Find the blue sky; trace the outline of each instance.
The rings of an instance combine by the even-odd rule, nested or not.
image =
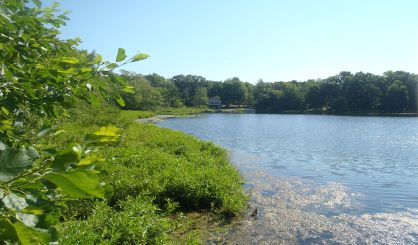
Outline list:
[[[150,59],[128,66],[124,69],[146,74],[155,72],[168,78],[178,74],[191,74],[200,75],[212,80],[223,80],[236,76],[242,80],[254,83],[261,78],[266,81],[305,80],[311,78],[324,78],[345,71],[357,72],[362,71],[380,74],[388,70],[404,70],[418,74],[418,0],[261,0],[257,1],[235,0],[188,1],[184,0],[126,0],[112,1],[87,0],[81,1],[61,0],[61,8],[72,11],[67,27],[62,28],[62,37],[67,38],[80,37],[83,41],[81,47],[90,51],[95,50],[109,60],[114,60],[118,47],[123,47],[130,55],[138,51],[150,54]]]

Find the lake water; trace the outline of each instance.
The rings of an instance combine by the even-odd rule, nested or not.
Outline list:
[[[203,114],[194,118],[181,118],[162,121],[159,126],[183,131],[205,140],[209,140],[229,150],[233,161],[246,178],[246,186],[252,197],[251,204],[259,208],[259,219],[245,221],[240,228],[230,234],[229,239],[237,243],[330,244],[348,243],[367,244],[418,244],[418,118],[396,117],[363,117],[316,115],[274,115],[252,114]]]

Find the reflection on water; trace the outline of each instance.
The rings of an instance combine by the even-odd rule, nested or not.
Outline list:
[[[256,158],[244,153],[234,153],[231,157],[246,178],[246,188],[251,197],[250,206],[258,209],[257,219],[248,216],[226,236],[224,242],[238,244],[418,244],[418,209],[407,209],[401,212],[364,213],[364,208],[361,203],[361,195],[350,191],[344,185],[333,182],[322,184],[297,177],[284,177],[272,176],[259,170],[247,160]]]
[[[319,185],[315,182],[297,177],[284,177],[272,176],[257,170],[247,163],[238,161],[236,154],[234,160],[244,175],[247,181],[246,186],[251,198],[250,205],[259,211],[256,219],[249,216],[237,226],[224,238],[226,243],[245,244],[418,244],[418,209],[409,209],[402,212],[389,213],[355,214],[363,208],[358,199],[361,195],[351,192],[341,184],[333,182],[323,185]]]
[[[252,196],[251,205],[258,208],[258,219],[249,218],[245,220],[225,238],[227,242],[241,244],[253,243],[286,244],[418,244],[418,118],[343,117],[294,115],[236,115],[214,114],[192,119],[175,119],[162,122],[160,126],[181,130],[215,142],[230,150],[234,162],[247,179],[246,187]]]

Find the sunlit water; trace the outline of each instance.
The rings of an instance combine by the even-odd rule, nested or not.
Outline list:
[[[246,186],[252,198],[251,205],[258,207],[258,219],[247,219],[226,237],[226,241],[238,243],[327,244],[418,244],[418,118],[328,116],[314,115],[271,115],[249,114],[204,114],[199,117],[172,119],[161,122],[160,126],[183,131],[214,142],[228,149],[234,162],[247,179]]]

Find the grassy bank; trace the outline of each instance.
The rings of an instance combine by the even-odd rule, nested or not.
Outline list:
[[[149,118],[158,115],[164,115],[185,116],[192,115],[210,111],[212,111],[206,108],[179,107],[181,108],[162,108],[150,111],[132,110],[125,110],[121,111],[121,116],[123,119],[132,120],[136,119]]]
[[[85,133],[90,132],[99,127],[111,124],[123,128],[121,140],[113,145],[99,148],[99,153],[104,158],[98,166],[101,170],[101,178],[110,188],[106,201],[89,199],[80,202],[69,200],[63,204],[66,208],[62,215],[63,222],[57,227],[60,244],[131,243],[164,243],[199,242],[204,238],[203,231],[199,227],[199,214],[224,219],[231,217],[239,213],[245,206],[246,198],[243,191],[241,177],[235,168],[229,162],[227,152],[209,142],[204,142],[183,133],[157,127],[153,125],[136,123],[132,122],[132,117],[149,116],[148,112],[123,112],[110,108],[85,108],[74,111],[71,119],[61,125],[65,132],[54,139],[54,144],[63,144],[68,141],[83,142]]]

